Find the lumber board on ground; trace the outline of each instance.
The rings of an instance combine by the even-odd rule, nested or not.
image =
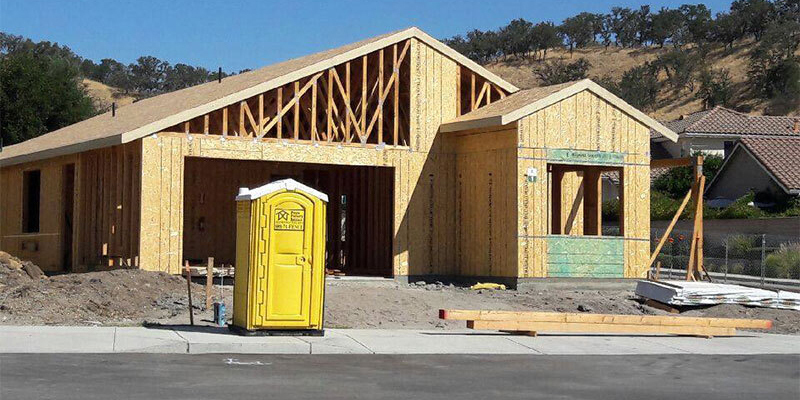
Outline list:
[[[518,322],[575,323],[600,324],[639,325],[670,326],[686,326],[732,328],[767,329],[772,328],[772,320],[692,317],[623,315],[617,314],[599,314],[544,312],[513,311],[477,310],[444,310],[440,311],[440,318],[450,320]],[[496,329],[511,330],[537,330],[524,328],[520,329],[503,327]]]
[[[708,336],[736,336],[736,328],[703,326],[646,325],[607,323],[586,323],[523,321],[492,321],[478,320],[476,321],[467,321],[467,328],[479,330],[492,330],[538,332],[546,331],[551,332],[611,333],[665,334]]]

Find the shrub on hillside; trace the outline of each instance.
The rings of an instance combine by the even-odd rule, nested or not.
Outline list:
[[[542,81],[544,85],[553,85],[583,79],[587,77],[588,70],[591,66],[590,62],[583,58],[581,58],[569,64],[559,60],[543,63],[541,66],[534,68],[534,72]]]

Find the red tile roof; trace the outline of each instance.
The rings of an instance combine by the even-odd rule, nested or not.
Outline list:
[[[751,136],[740,139],[740,145],[746,148],[775,178],[780,184],[790,191],[800,191],[800,137],[757,137]]]
[[[694,113],[673,121],[663,124],[680,135],[689,134],[747,135],[792,136],[800,136],[800,117],[776,116],[753,116],[718,106],[712,109]]]

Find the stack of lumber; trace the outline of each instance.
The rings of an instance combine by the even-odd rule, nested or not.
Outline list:
[[[617,333],[644,334],[664,334],[687,335],[710,337],[715,336],[732,336],[736,334],[736,328],[759,329],[770,329],[773,321],[742,319],[663,316],[650,316],[601,314],[513,311],[457,310],[440,310],[439,318],[450,320],[466,320],[468,329],[496,330],[535,336],[539,332]]]
[[[724,304],[735,304],[782,309],[800,310],[800,293],[776,290],[767,290],[731,284],[722,284],[706,282],[678,281],[642,281],[638,282],[635,292],[638,296],[666,304],[677,306],[690,306]]]

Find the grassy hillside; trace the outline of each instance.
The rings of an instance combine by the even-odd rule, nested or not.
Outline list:
[[[136,99],[133,96],[127,95],[120,90],[96,81],[84,78],[82,81],[83,86],[88,94],[93,100],[97,110],[105,110],[110,109],[112,102],[116,102],[118,107],[130,104]]]
[[[642,63],[655,60],[660,55],[668,52],[670,48],[627,48],[595,46],[587,48],[575,49],[572,55],[565,49],[553,49],[548,52],[547,61],[559,59],[569,62],[583,57],[592,64],[588,74],[590,78],[609,76],[617,79],[627,70]],[[734,105],[736,109],[754,114],[762,114],[769,113],[769,103],[759,99],[753,99],[748,90],[747,78],[748,56],[754,45],[753,40],[738,42],[731,50],[719,46],[711,51],[708,56],[708,63],[716,68],[725,68],[729,70],[735,88]],[[677,93],[665,86],[661,93],[657,107],[653,110],[646,110],[649,115],[661,120],[673,120],[683,115],[702,110],[702,104],[692,91],[685,90]],[[541,82],[533,71],[542,62],[527,58],[508,58],[487,64],[487,68],[515,85],[524,88],[540,86]],[[136,98],[126,94],[121,90],[90,79],[84,79],[83,84],[99,110],[109,109],[113,101],[119,106],[124,106],[133,102]],[[800,109],[793,109],[788,115],[800,115]]]
[[[627,70],[642,63],[654,60],[662,54],[668,52],[670,48],[627,48],[595,46],[575,50],[571,56],[566,49],[557,49],[549,51],[547,55],[547,61],[559,59],[570,62],[583,57],[592,64],[587,76],[591,78],[607,76],[618,78]],[[736,109],[754,114],[770,113],[769,104],[763,100],[753,99],[748,89],[747,79],[748,57],[755,44],[751,39],[737,43],[731,50],[718,45],[708,54],[708,64],[716,68],[725,68],[729,70],[735,89],[735,94],[733,104]],[[696,98],[694,93],[687,90],[676,93],[666,86],[661,92],[656,109],[646,111],[659,120],[672,120],[682,115],[702,110],[702,102]],[[516,59],[510,58],[490,63],[485,67],[517,86],[522,88],[539,87],[541,83],[532,70],[542,62],[527,58]],[[799,109],[789,111],[790,116],[800,114]],[[696,92],[699,85],[695,85]]]

